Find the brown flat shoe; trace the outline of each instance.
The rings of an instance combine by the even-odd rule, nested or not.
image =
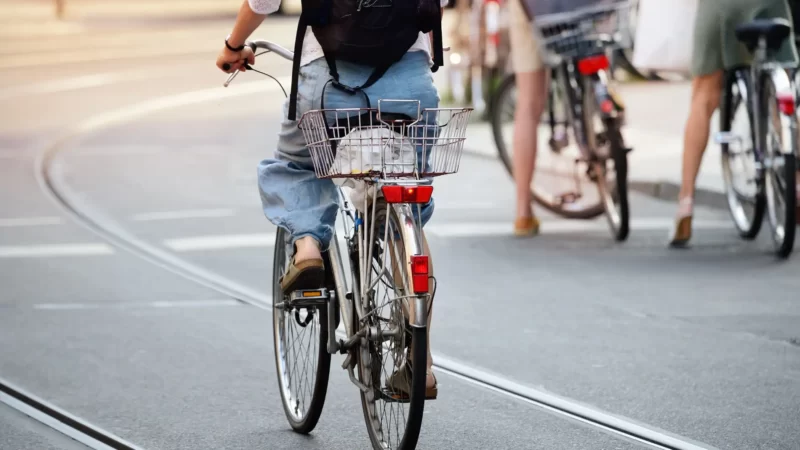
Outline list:
[[[533,236],[538,235],[540,227],[540,223],[538,219],[534,216],[530,217],[525,217],[519,218],[515,221],[514,226],[514,234],[520,237]]]
[[[299,290],[308,290],[319,289],[324,286],[325,278],[325,274],[324,263],[322,259],[311,259],[295,263],[293,259],[285,274],[281,278],[280,283],[282,291],[286,294]]]
[[[671,247],[685,247],[691,239],[692,233],[692,216],[686,216],[676,220],[675,227],[672,232],[670,244]]]

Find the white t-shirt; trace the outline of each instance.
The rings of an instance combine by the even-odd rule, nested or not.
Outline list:
[[[315,60],[324,56],[322,49],[313,33],[309,27],[306,32],[303,44],[303,48],[301,56],[301,65],[305,65]],[[251,10],[258,14],[271,14],[279,10],[281,0],[248,0]],[[431,55],[430,42],[429,37],[420,32],[419,38],[408,51],[425,51],[430,60]],[[442,7],[447,6],[448,0],[440,0]]]

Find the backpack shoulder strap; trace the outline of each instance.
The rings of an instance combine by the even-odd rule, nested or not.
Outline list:
[[[432,31],[433,35],[433,43],[432,54],[433,64],[432,71],[435,72],[444,65],[443,48],[443,41],[442,24],[441,20],[438,20],[435,25]],[[441,16],[441,4],[439,3],[440,18]]]
[[[292,82],[290,92],[288,115],[288,120],[295,121],[297,113],[297,105],[298,86],[300,66],[302,57],[303,44],[308,25],[308,21],[305,13],[303,12],[300,16],[297,30],[294,51],[294,55],[292,67]]]

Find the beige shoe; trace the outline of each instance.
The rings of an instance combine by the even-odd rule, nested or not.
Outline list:
[[[514,226],[514,234],[519,237],[534,236],[539,234],[540,224],[539,220],[534,216],[530,217],[525,217],[519,218],[515,221]]]

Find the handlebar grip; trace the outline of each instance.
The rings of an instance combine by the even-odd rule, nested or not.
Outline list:
[[[256,46],[255,42],[246,42],[245,46],[246,45],[255,53],[257,49],[257,44]]]
[[[227,71],[230,70],[231,66],[229,63],[224,63],[222,67],[223,69],[223,70]]]

